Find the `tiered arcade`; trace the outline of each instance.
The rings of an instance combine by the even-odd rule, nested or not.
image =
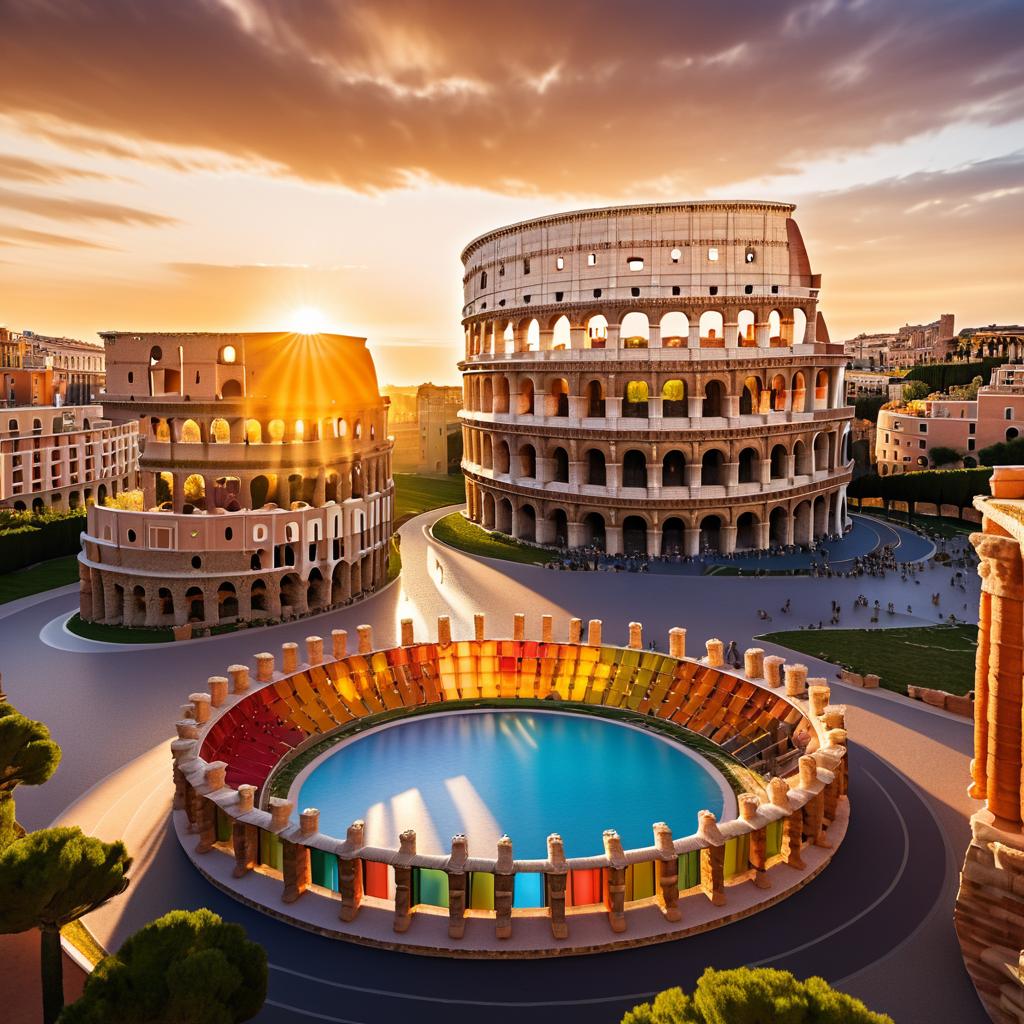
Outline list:
[[[297,616],[345,604],[384,583],[392,521],[391,443],[387,435],[387,402],[379,395],[373,362],[363,339],[336,335],[256,334],[140,334],[109,332],[106,338],[108,392],[103,407],[111,420],[138,422],[143,451],[140,467],[143,511],[90,507],[80,564],[82,619],[133,626],[196,626]]]
[[[847,521],[845,491],[852,471],[848,448],[852,411],[844,405],[843,346],[830,344],[818,306],[820,276],[813,274],[790,204],[761,202],[698,202],[587,210],[524,222],[480,236],[465,249],[464,455],[469,518],[483,526],[531,542],[573,547],[597,543],[610,552],[688,554],[804,544],[826,533],[841,533]]]
[[[686,630],[670,630],[668,656],[644,650],[641,624],[630,623],[628,647],[603,645],[601,621],[592,619],[584,641],[581,619],[570,620],[568,643],[553,640],[551,616],[542,616],[540,640],[526,639],[525,616],[515,615],[512,638],[487,639],[483,614],[476,615],[474,640],[453,641],[448,617],[439,618],[436,641],[416,642],[411,619],[402,620],[401,647],[374,651],[370,626],[359,626],[358,652],[349,652],[346,632],[334,630],[330,655],[317,635],[307,638],[303,653],[295,642],[283,644],[280,665],[269,651],[256,655],[254,677],[248,665],[233,665],[192,696],[173,743],[177,834],[194,862],[212,882],[243,901],[323,934],[436,955],[525,956],[633,945],[705,930],[768,906],[800,888],[827,865],[846,832],[848,817],[845,707],[830,705],[826,681],[807,678],[807,668],[748,649],[742,676],[723,668],[723,642],[709,639],[701,661],[685,658]],[[647,723],[647,727],[700,734],[742,765],[747,790],[738,796],[739,817],[723,822],[702,810],[694,835],[676,838],[663,822],[653,823],[652,846],[625,851],[614,829],[595,837],[593,856],[566,859],[559,834],[549,835],[547,859],[517,860],[507,835],[491,850],[474,849],[465,835],[453,836],[450,855],[417,853],[415,832],[401,827],[396,848],[367,846],[362,822],[354,822],[342,840],[321,832],[318,809],[302,809],[297,826],[291,819],[295,803],[274,791],[276,770],[296,771],[295,757],[314,756],[324,745],[399,716],[487,706],[563,709]]]

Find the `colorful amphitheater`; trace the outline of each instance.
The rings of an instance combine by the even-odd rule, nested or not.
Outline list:
[[[374,651],[370,626],[359,627],[358,652],[349,654],[346,632],[332,632],[332,656],[325,658],[322,638],[309,636],[301,665],[298,644],[283,644],[280,672],[270,652],[255,657],[255,680],[243,664],[208,680],[208,691],[191,695],[173,742],[176,829],[186,852],[209,880],[242,901],[303,927],[340,938],[434,955],[521,956],[584,952],[669,939],[726,923],[783,899],[823,870],[845,834],[848,817],[844,707],[831,705],[825,680],[808,680],[806,668],[750,648],[741,675],[723,668],[723,643],[709,639],[702,660],[685,657],[685,629],[670,630],[668,655],[643,650],[642,626],[630,623],[628,647],[604,645],[601,621],[570,620],[567,643],[552,640],[552,618],[543,616],[540,640],[525,639],[525,616],[515,615],[511,639],[486,639],[484,617],[477,615],[473,640],[452,641],[449,619],[439,618],[436,642],[415,642],[411,620],[402,620],[401,646]],[[391,720],[463,708],[546,708],[618,719],[703,748],[736,788],[739,817],[725,822],[702,810],[694,834],[677,839],[662,821],[652,824],[652,846],[626,850],[614,829],[595,837],[593,855],[566,859],[560,835],[550,834],[543,860],[516,860],[507,835],[490,852],[470,851],[466,835],[453,836],[448,854],[418,853],[414,830],[401,831],[394,849],[365,844],[363,822],[355,821],[341,839],[319,832],[319,810],[305,808],[294,823],[288,789],[299,767],[343,739]]]

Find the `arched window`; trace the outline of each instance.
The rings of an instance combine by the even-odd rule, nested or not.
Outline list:
[[[606,460],[603,452],[597,449],[590,449],[587,453],[587,485],[606,486]]]
[[[569,459],[568,454],[564,448],[558,447],[553,451],[553,482],[569,483]]]
[[[626,383],[622,405],[622,417],[647,418],[648,414],[648,408],[649,388],[647,382],[642,380],[637,380]]]
[[[643,452],[636,450],[630,450],[625,455],[623,462],[622,487],[647,488],[647,471],[646,458]]]

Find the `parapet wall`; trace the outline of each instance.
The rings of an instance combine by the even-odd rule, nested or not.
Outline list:
[[[256,656],[255,680],[243,664],[209,679],[207,692],[191,694],[173,742],[176,828],[187,853],[213,883],[257,908],[323,934],[434,955],[519,956],[595,951],[610,946],[658,941],[713,927],[775,903],[822,871],[845,834],[848,815],[844,706],[831,706],[825,680],[808,680],[806,668],[748,649],[742,675],[723,670],[722,641],[709,640],[701,660],[685,658],[685,629],[670,630],[668,656],[643,650],[642,626],[631,623],[627,648],[602,645],[602,622],[592,619],[584,642],[582,620],[571,619],[567,643],[553,641],[551,616],[542,616],[540,641],[525,639],[525,615],[515,616],[512,639],[486,639],[484,616],[476,616],[475,639],[452,642],[448,617],[439,618],[436,642],[415,643],[411,620],[403,620],[400,647],[374,651],[370,626],[359,626],[358,652],[349,655],[345,631],[332,631],[332,657],[325,657],[322,637],[308,637],[301,665],[298,644],[283,644],[280,668],[269,651]],[[366,846],[362,821],[353,822],[343,840],[320,832],[318,809],[304,809],[295,825],[292,802],[266,793],[274,768],[312,741],[406,710],[537,701],[613,714],[629,711],[700,734],[746,765],[776,769],[767,781],[751,770],[749,791],[738,796],[740,816],[720,823],[710,811],[699,812],[696,832],[678,839],[662,821],[652,825],[653,845],[625,851],[615,830],[604,831],[594,856],[566,859],[560,835],[549,835],[546,860],[516,860],[507,835],[490,855],[471,853],[466,835],[454,836],[449,855],[419,854],[414,830],[402,830],[394,849]]]

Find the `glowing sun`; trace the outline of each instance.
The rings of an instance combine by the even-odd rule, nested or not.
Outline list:
[[[287,327],[296,333],[309,335],[323,333],[327,327],[327,319],[323,311],[315,307],[309,306],[303,306],[293,310],[287,317]]]

